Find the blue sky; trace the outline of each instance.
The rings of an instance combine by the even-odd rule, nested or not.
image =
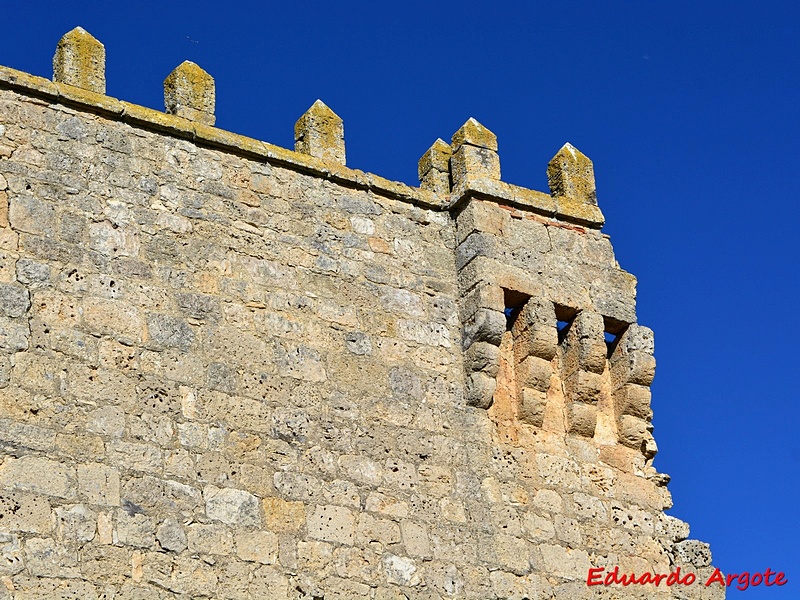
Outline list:
[[[692,536],[711,543],[716,564],[726,572],[782,570],[790,577],[787,587],[730,592],[730,598],[792,598],[800,591],[800,466],[798,367],[800,257],[797,174],[800,169],[800,7],[794,2],[394,2],[169,2],[6,2],[0,64],[50,77],[53,48],[62,34],[80,24],[106,45],[108,95],[163,109],[162,79],[183,60],[192,59],[216,77],[218,126],[291,148],[293,123],[319,97],[345,119],[348,165],[416,185],[416,161],[437,137],[448,138],[471,115],[498,135],[504,180],[546,191],[545,165],[567,140],[594,160],[599,200],[621,266],[639,277],[639,321],[655,330],[658,368],[653,386],[658,469],[672,475],[673,514],[691,523]]]

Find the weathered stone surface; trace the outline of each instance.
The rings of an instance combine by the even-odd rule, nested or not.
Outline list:
[[[50,533],[53,526],[51,520],[51,506],[48,498],[39,494],[16,491],[2,490],[0,494],[0,510],[2,529],[9,531],[20,531],[33,533],[46,534]]]
[[[500,164],[497,152],[497,139],[494,134],[471,117],[453,136],[452,140],[451,175],[454,187],[465,185],[469,177],[478,178],[484,177],[493,180],[500,180]]]
[[[190,61],[184,61],[169,74],[164,82],[164,96],[165,110],[168,114],[172,114],[209,125],[215,125],[215,84],[213,78],[199,66]]]
[[[28,491],[71,500],[76,494],[75,479],[76,481],[75,468],[55,461],[36,457],[23,457],[18,459],[8,458],[0,467],[0,487],[11,490]]]
[[[207,516],[211,519],[232,525],[247,527],[260,525],[261,521],[260,510],[258,499],[251,494],[242,490],[227,488],[220,489],[213,486],[206,486],[203,490]]]
[[[307,517],[307,527],[309,536],[315,539],[349,545],[353,543],[356,521],[351,511],[343,507],[328,505],[322,505],[315,508]]]
[[[565,149],[550,166],[555,197],[501,182],[496,137],[472,119],[446,144],[438,140],[420,163],[421,190],[345,168],[342,121],[318,104],[298,122],[298,153],[213,128],[210,78],[187,66],[174,72],[167,94],[173,114],[163,114],[61,83],[51,84],[0,67],[0,453],[0,597],[16,598],[381,598],[588,598],[587,568],[615,563],[638,572],[667,572],[679,564],[708,570],[706,546],[686,542],[688,527],[661,512],[672,501],[652,464],[655,447],[648,399],[654,368],[652,331],[635,323],[635,278],[618,267],[594,199],[590,162]],[[659,595],[700,599],[718,591],[691,587]],[[648,596],[616,587],[605,594],[623,599]]]
[[[7,317],[22,317],[27,311],[30,306],[29,291],[23,287],[16,285],[4,284],[0,283],[0,315]]]
[[[420,160],[418,166],[418,174],[422,189],[427,189],[440,194],[447,194],[450,190],[450,161],[452,154],[451,146],[439,138],[434,143],[423,155]]]
[[[235,537],[236,555],[242,560],[250,562],[257,562],[263,564],[273,564],[277,562],[278,556],[278,536],[271,532],[265,531],[259,531],[255,532],[238,532]]]
[[[597,205],[597,200],[593,165],[591,161],[571,144],[566,143],[553,158],[548,165],[547,171],[548,183],[553,196],[563,196],[577,199],[588,204]]]
[[[295,146],[296,151],[316,157],[326,162],[337,163],[344,165],[346,160],[345,153],[344,133],[343,120],[318,98],[312,105],[297,121],[294,128]]]
[[[117,506],[120,502],[120,479],[118,470],[99,463],[89,463],[78,466],[77,472],[78,488],[89,504],[108,506]]]
[[[182,525],[175,518],[169,518],[159,525],[156,531],[156,537],[162,549],[176,553],[180,553],[188,547],[187,535]]]
[[[53,80],[104,95],[106,90],[105,73],[105,50],[103,45],[81,27],[77,27],[63,36],[57,46],[53,62]]]
[[[80,542],[88,542],[94,539],[96,532],[96,523],[97,517],[96,513],[84,505],[80,504],[69,507],[62,507],[56,508],[54,512],[56,524],[56,538],[62,540],[74,540]]]

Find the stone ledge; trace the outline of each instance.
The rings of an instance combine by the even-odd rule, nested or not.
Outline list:
[[[604,223],[604,217],[599,207],[584,203],[577,199],[565,197],[554,197],[548,194],[496,180],[483,178],[468,178],[463,184],[454,189],[450,196],[447,209],[451,211],[458,208],[470,197],[492,201],[562,221],[573,223],[595,229],[600,229]]]

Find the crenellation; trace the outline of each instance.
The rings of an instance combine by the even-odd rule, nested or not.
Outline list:
[[[547,167],[548,182],[552,196],[576,200],[583,203],[597,206],[597,198],[593,165],[591,160],[573,146],[567,142],[551,160]]]
[[[421,188],[430,190],[438,194],[444,195],[448,194],[451,188],[450,175],[450,163],[452,155],[452,150],[450,145],[440,138],[437,138],[433,145],[423,154],[418,164],[418,174]]]
[[[0,579],[0,597],[237,598],[423,598],[593,597],[585,582],[590,566],[666,573],[679,565],[700,575],[710,568],[707,546],[690,540],[687,525],[662,513],[671,504],[666,475],[656,473],[650,389],[655,367],[652,331],[636,323],[634,277],[621,269],[603,232],[591,161],[567,144],[548,165],[549,194],[501,182],[496,136],[472,118],[446,143],[438,138],[419,162],[420,189],[345,167],[343,121],[318,100],[296,124],[294,151],[214,128],[213,80],[195,64],[183,63],[165,81],[165,113],[105,97],[96,60],[68,63],[65,45],[54,82],[0,67]],[[690,587],[680,590],[647,587],[603,589],[613,597],[722,598],[724,589]],[[86,36],[71,31],[64,44]]]
[[[500,166],[496,136],[472,117],[452,136],[452,155],[450,159],[450,168],[453,188],[457,188],[463,185],[468,185],[470,179],[479,178],[485,178],[491,180],[500,180]]]
[[[299,118],[294,127],[295,151],[316,157],[327,163],[334,163],[345,164],[345,152],[343,120],[320,100],[316,100],[308,110]]]
[[[62,37],[57,46],[53,61],[53,81],[63,83],[105,96],[106,89],[105,70],[105,49],[103,45],[83,28],[77,27]]]

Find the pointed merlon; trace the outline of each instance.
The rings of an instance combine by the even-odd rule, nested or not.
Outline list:
[[[495,134],[485,127],[475,119],[470,117],[465,123],[452,137],[452,144],[453,152],[456,152],[464,144],[468,144],[474,146],[488,149],[496,152],[498,149],[497,138]]]
[[[193,62],[185,61],[169,74],[164,82],[164,92],[165,110],[168,114],[172,114],[208,125],[215,125],[215,86],[214,79],[205,71]]]
[[[82,89],[101,94],[105,94],[106,90],[105,71],[105,48],[99,41],[81,27],[76,27],[62,37],[58,43],[53,60],[53,82],[68,84]]]
[[[334,162],[344,165],[346,160],[345,151],[343,120],[318,98],[312,105],[297,121],[294,128],[295,144],[295,151],[316,157],[326,162]]]
[[[454,188],[466,183],[469,178],[500,180],[500,163],[497,151],[497,139],[494,133],[482,125],[475,118],[471,118],[452,136],[451,180]]]
[[[574,198],[586,204],[597,206],[597,201],[594,172],[591,160],[569,143],[566,143],[553,158],[548,165],[547,170],[548,182],[552,196]]]
[[[445,141],[439,138],[434,143],[423,155],[420,160],[418,166],[418,173],[422,188],[427,189],[440,194],[448,194],[450,191],[450,185],[449,181],[450,175],[450,159],[452,155],[451,148]]]

